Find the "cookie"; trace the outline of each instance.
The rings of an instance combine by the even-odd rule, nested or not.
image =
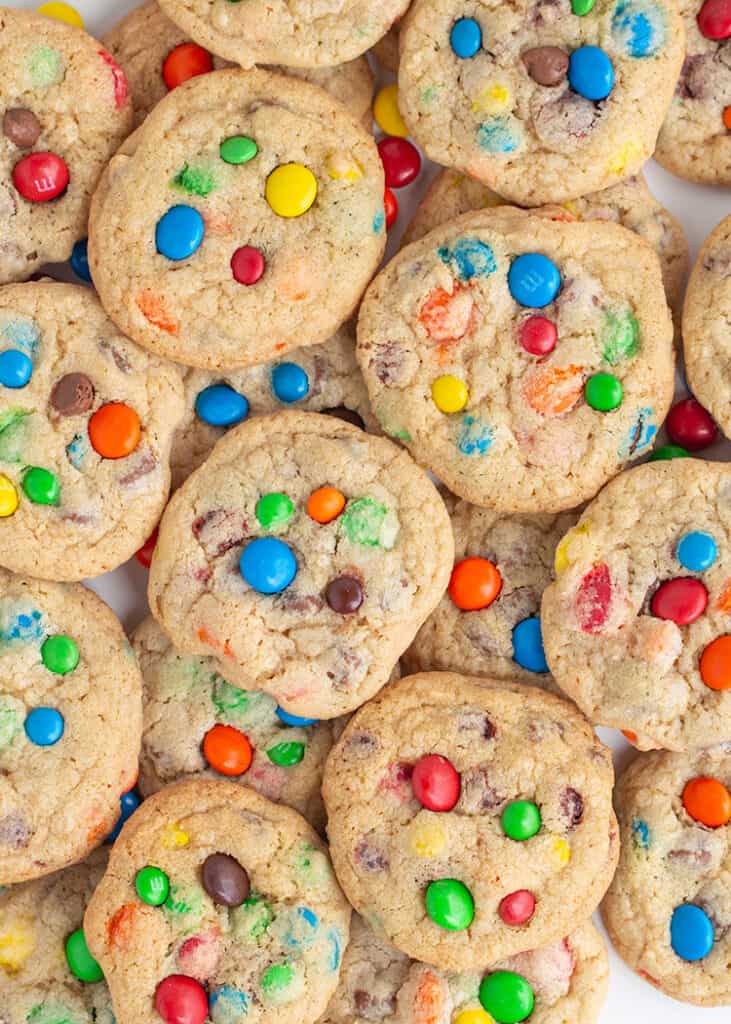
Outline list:
[[[727,436],[731,436],[731,404],[728,398],[728,382],[731,365],[728,342],[728,326],[731,315],[731,215],[718,225],[704,242],[690,277],[683,312],[683,336],[686,372],[689,386],[693,393],[714,418]]]
[[[333,718],[354,709],[379,690],[446,588],[453,561],[453,541],[446,509],[434,485],[402,449],[334,417],[293,411],[259,417],[228,432],[204,463],[173,496],[162,519],[150,573],[148,594],[152,612],[181,653],[213,656],[221,662],[221,674],[233,685],[270,692],[287,712],[306,718]]]
[[[413,643],[402,659],[409,671],[445,670],[540,685],[551,685],[541,639],[540,608],[542,592],[552,579],[555,548],[562,536],[577,521],[574,514],[501,517],[490,511],[447,497],[455,543],[455,561],[449,586],[436,609],[420,629]]]
[[[357,353],[374,412],[385,432],[403,441],[412,454],[461,498],[501,514],[559,512],[579,505],[650,445],[672,399],[674,358],[672,329],[656,254],[635,234],[613,223],[559,222],[507,207],[463,215],[402,250],[370,285],[359,312]]]
[[[298,720],[287,714],[269,694],[236,688],[219,673],[219,665],[212,659],[177,653],[154,619],[147,618],[137,629],[131,641],[144,679],[143,705],[144,713],[139,789],[146,796],[181,778],[229,776],[254,789],[272,801],[294,807],[321,833],[325,825],[320,788],[325,761],[341,723]],[[232,765],[231,756],[241,759]]]
[[[408,7],[410,0],[292,0],[249,0],[240,6],[220,0],[217,4],[204,0],[163,0],[160,6],[167,15],[198,43],[213,52],[246,68],[258,64],[284,65],[288,67],[315,68],[341,65],[362,55],[384,35]]]
[[[40,879],[11,887],[0,894],[0,969],[0,1004],[7,1024],[30,1022],[34,1024],[87,1024],[92,1021],[102,1024],[114,1024],[110,995],[100,970],[88,953],[82,927],[84,912],[96,885],[104,872],[107,856],[106,850],[97,850],[83,863]]]
[[[0,886],[46,875],[83,858],[112,832],[120,812],[120,795],[135,785],[142,719],[140,673],[120,624],[107,606],[93,593],[77,583],[67,586],[15,576],[0,568],[0,770],[3,782],[0,791]]]
[[[610,752],[596,737],[589,723],[568,702],[531,686],[491,683],[451,673],[424,673],[403,679],[361,708],[352,718],[326,763],[323,789],[334,870],[350,902],[377,932],[409,956],[451,971],[474,970],[560,939],[594,910],[612,878],[618,851],[616,824],[611,805],[613,774]]]
[[[683,286],[689,263],[688,244],[680,221],[653,196],[642,174],[638,174],[604,190],[567,202],[562,207],[548,206],[546,214],[559,219],[586,221],[612,221],[634,231],[654,248],[661,262],[663,281],[668,303],[679,321],[681,311]],[[421,202],[404,236],[404,245],[418,240],[435,228],[467,212],[501,205],[505,202],[497,194],[477,180],[454,171],[444,170],[437,175]]]
[[[253,416],[280,411],[291,404],[294,396],[298,408],[310,411],[330,413],[373,431],[378,431],[378,424],[371,412],[365,385],[355,358],[355,330],[352,324],[342,326],[325,344],[293,350],[286,358],[226,374],[189,368],[183,371],[185,398],[185,414],[174,435],[171,459],[174,488],[178,486],[202,463],[228,427]],[[287,381],[296,378],[301,393],[293,396],[285,386]]]
[[[65,23],[30,12],[3,8],[0,14],[0,103],[2,107],[2,133],[0,137],[0,221],[3,227],[0,243],[0,283],[27,280],[43,263],[67,260],[76,241],[84,237],[91,196],[103,167],[132,127],[133,114],[124,73],[97,41],[84,32]]]
[[[137,126],[143,121],[157,102],[171,90],[190,78],[227,65],[227,63],[196,44],[164,14],[155,0],[148,0],[122,18],[103,39],[104,45],[125,70],[134,106]],[[359,57],[352,61],[332,68],[294,69],[278,69],[323,88],[349,108],[354,117],[370,126],[373,79],[366,57]]]
[[[627,965],[670,997],[693,1004],[709,1006],[731,1004],[731,978],[728,967],[731,948],[731,896],[729,892],[731,853],[731,746],[727,744],[689,756],[665,752],[640,755],[624,772],[617,783],[616,800],[622,843],[617,873],[603,903],[602,914],[613,943]]]
[[[132,556],[150,534],[164,508],[170,485],[169,459],[174,429],[183,412],[182,385],[178,370],[134,346],[107,317],[92,291],[80,286],[46,281],[8,286],[0,290],[0,563],[11,570],[55,580],[80,580],[114,569]]]
[[[595,723],[622,729],[639,749],[662,747],[677,751],[697,749],[728,740],[731,735],[731,637],[728,633],[728,613],[731,606],[731,466],[691,459],[653,462],[630,471],[609,484],[584,512],[576,527],[563,538],[556,551],[556,579],[543,594],[541,617],[545,654],[557,683]]]
[[[311,1024],[324,1010],[337,985],[342,952],[348,943],[350,910],[336,882],[324,845],[299,813],[269,801],[251,789],[225,782],[195,781],[171,786],[148,799],[128,822],[111,851],[108,870],[90,902],[83,923],[89,948],[104,970],[119,1024],[162,1021],[195,1024],[245,1021],[258,1024]]]
[[[508,5],[492,5],[482,0],[416,0],[403,24],[400,38],[399,107],[413,137],[437,163],[471,174],[508,199],[526,207],[567,200],[603,189],[637,173],[653,152],[660,128],[672,96],[684,53],[684,25],[673,0],[599,0],[592,4],[576,0],[520,0]]]
[[[356,913],[351,921],[351,940],[345,952],[338,988],[319,1024],[364,1024],[376,1020],[388,1024],[480,1024],[492,1019],[484,1015],[491,1009],[499,1012],[496,996],[507,996],[508,1003],[501,1008],[522,1012],[523,1001],[531,1007],[530,1024],[565,1024],[569,1021],[593,1024],[598,1018],[608,987],[608,959],[605,943],[597,929],[588,922],[557,942],[495,964],[489,970],[447,974],[420,962],[411,960],[377,936]]]
[[[725,5],[714,0],[679,0],[678,7],[685,23],[686,37],[686,54],[674,95],[659,135],[654,157],[661,165],[674,174],[691,181],[721,185],[731,185],[731,51],[728,11]]]
[[[109,164],[91,205],[88,255],[93,278],[104,308],[124,332],[147,348],[186,365],[218,369],[257,365],[301,346],[326,341],[352,313],[381,258],[385,242],[383,170],[374,141],[340,104],[313,85],[269,72],[229,69],[193,78],[164,98]]]

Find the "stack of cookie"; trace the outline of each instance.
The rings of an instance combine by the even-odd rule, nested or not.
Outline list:
[[[161,0],[133,9],[98,44],[70,6],[53,2],[40,14],[0,9],[2,124],[0,299],[0,1024],[591,1024],[599,1019],[610,979],[606,945],[590,918],[599,905],[615,948],[637,973],[669,996],[701,1005],[731,1005],[731,553],[731,468],[686,457],[731,430],[725,378],[731,298],[731,216],[705,242],[682,304],[688,250],[680,223],[650,194],[641,169],[651,154],[688,179],[731,184],[731,7],[723,0],[680,11],[673,0],[414,0],[324,0]],[[135,554],[148,569],[149,614],[128,639],[114,614],[81,582],[119,568]],[[408,135],[440,166],[393,258],[381,265],[401,188],[418,177],[422,158]],[[612,757],[593,727],[616,728],[640,752],[615,786]],[[384,138],[371,135],[372,49],[399,80],[380,88],[372,110]],[[689,381],[697,395],[672,407],[680,330]],[[66,261],[88,288],[42,276],[45,265]],[[671,444],[655,447],[665,422]]]

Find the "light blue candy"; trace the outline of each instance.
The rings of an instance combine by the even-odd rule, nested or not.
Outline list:
[[[286,362],[278,365],[272,372],[272,387],[274,394],[282,403],[293,403],[305,398],[309,391],[309,381],[307,373],[302,367],[294,363]]]
[[[453,52],[461,59],[469,59],[475,56],[482,46],[482,33],[480,25],[474,18],[460,18],[453,26],[450,35],[450,41]]]
[[[26,386],[31,377],[33,368],[31,360],[25,353],[17,349],[8,349],[0,353],[0,384],[8,388],[18,389]]]
[[[227,385],[221,385],[212,385],[202,390],[198,395],[195,402],[195,410],[198,417],[205,422],[213,426],[222,427],[229,427],[242,421],[248,416],[249,404],[247,398]]]
[[[38,746],[45,747],[55,745],[61,738],[64,731],[64,718],[57,709],[49,707],[36,707],[28,714],[25,721],[25,732],[31,742]]]
[[[92,283],[88,262],[87,239],[81,239],[75,243],[70,259],[71,266],[75,274],[87,283]]]
[[[201,245],[204,234],[204,223],[201,215],[195,208],[185,205],[176,205],[168,210],[158,221],[155,234],[157,251],[170,260],[179,261],[190,257]]]
[[[683,536],[677,547],[676,554],[679,561],[685,568],[693,572],[698,572],[706,570],[715,562],[717,555],[717,546],[713,537],[706,533],[699,531],[693,531]]]
[[[535,673],[547,673],[549,669],[545,656],[541,632],[540,617],[534,616],[523,620],[515,626],[512,633],[513,649],[513,658],[522,668]]]
[[[706,957],[713,947],[714,941],[714,932],[712,922],[706,913],[698,906],[691,904],[682,904],[673,911],[670,926],[671,945],[675,953],[682,959],[688,961],[697,961]]]
[[[120,816],[113,830],[104,842],[110,844],[115,841],[128,818],[137,810],[141,803],[140,797],[133,791],[130,791],[121,795],[120,800]]]
[[[295,577],[297,570],[297,562],[291,549],[285,542],[273,537],[253,539],[244,549],[240,557],[240,572],[246,582],[257,592],[269,595],[279,593],[287,588]]]
[[[584,98],[594,101],[604,100],[610,93],[614,84],[614,72],[611,60],[603,50],[594,46],[584,46],[574,50],[569,59],[568,80],[572,89]]]
[[[277,705],[276,712],[277,717],[285,724],[292,727],[305,727],[314,725],[318,723],[318,719],[300,717],[289,713]]]
[[[246,994],[232,986],[225,984],[212,992],[209,1001],[210,1016],[214,1024],[235,1024],[240,1018],[248,1013],[249,999]]]
[[[550,259],[539,253],[526,253],[514,259],[508,273],[508,286],[512,296],[520,305],[531,308],[541,308],[547,306],[556,298],[561,286],[561,278],[558,268]]]

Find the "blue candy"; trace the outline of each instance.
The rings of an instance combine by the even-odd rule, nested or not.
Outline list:
[[[25,720],[25,732],[31,742],[38,746],[46,747],[56,744],[62,737],[64,730],[64,718],[57,709],[49,707],[38,707],[30,711]]]
[[[277,717],[285,724],[292,727],[305,727],[314,725],[318,723],[318,719],[300,717],[289,713],[277,705],[276,712]]]
[[[137,810],[141,803],[140,797],[132,790],[121,795],[120,800],[120,816],[113,830],[104,842],[110,844],[115,841],[128,818]]]
[[[265,537],[251,541],[242,552],[239,563],[241,574],[246,582],[256,591],[263,594],[276,594],[286,589],[294,579],[297,571],[297,562],[291,549],[285,542],[273,537]]]
[[[456,56],[463,59],[469,59],[475,56],[482,46],[482,33],[480,25],[475,19],[466,17],[460,19],[454,24],[450,34],[450,41],[452,49]]]
[[[272,372],[272,387],[274,394],[281,402],[288,403],[296,402],[306,397],[309,391],[309,380],[306,371],[298,364],[286,362],[278,365]]]
[[[234,1024],[248,1013],[249,1001],[247,994],[227,984],[225,984],[212,992],[209,999],[210,1016],[214,1024]]]
[[[81,239],[75,243],[70,259],[71,266],[75,274],[87,283],[92,283],[91,275],[89,270],[87,248],[87,239]]]
[[[0,384],[8,388],[18,389],[24,387],[31,378],[33,366],[30,358],[23,352],[17,349],[8,349],[0,353]]]
[[[707,570],[715,561],[717,556],[717,546],[713,537],[705,532],[693,531],[683,536],[677,547],[676,554],[679,561],[686,569],[695,572]]]
[[[561,278],[558,268],[550,259],[540,253],[526,253],[514,259],[508,273],[508,286],[512,296],[520,305],[531,308],[541,308],[547,306],[556,298],[561,286]]]
[[[540,618],[535,616],[524,619],[515,626],[512,633],[513,649],[513,658],[519,665],[529,671],[537,673],[547,673],[549,669],[545,656],[541,632]]]
[[[155,235],[157,251],[169,259],[175,261],[183,260],[194,254],[201,244],[204,234],[204,223],[201,214],[191,206],[177,205],[168,210],[157,223]]]
[[[212,385],[202,390],[198,395],[195,402],[195,410],[198,417],[205,422],[211,425],[221,427],[229,427],[242,421],[247,417],[249,409],[248,399],[227,385],[220,385]]]
[[[574,51],[569,58],[568,78],[570,86],[581,96],[592,101],[604,100],[612,90],[614,83],[614,72],[611,60],[603,50],[594,46],[583,46]]]
[[[707,956],[714,944],[714,932],[712,922],[706,913],[698,906],[691,904],[682,904],[673,911],[670,926],[671,945],[675,953],[685,961],[698,961]]]

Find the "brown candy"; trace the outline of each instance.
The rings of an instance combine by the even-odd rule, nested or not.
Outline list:
[[[555,46],[542,46],[529,49],[522,54],[522,59],[530,77],[541,86],[556,86],[564,80],[568,69],[569,57],[563,50]]]
[[[3,134],[20,149],[28,149],[34,146],[41,133],[41,125],[34,113],[30,110],[25,108],[11,108],[6,110],[3,119]]]
[[[55,385],[51,393],[50,400],[52,407],[63,416],[79,415],[88,411],[92,406],[94,398],[94,387],[89,377],[81,373],[74,372],[64,375]]]
[[[326,590],[326,600],[331,609],[337,613],[344,615],[351,614],[357,611],[363,602],[363,590],[360,581],[354,577],[344,575],[331,580],[328,584]]]
[[[229,907],[237,907],[244,903],[250,893],[250,882],[247,872],[235,858],[227,854],[216,853],[208,856],[205,861],[202,868],[202,880],[204,889],[213,900],[217,904]]]

